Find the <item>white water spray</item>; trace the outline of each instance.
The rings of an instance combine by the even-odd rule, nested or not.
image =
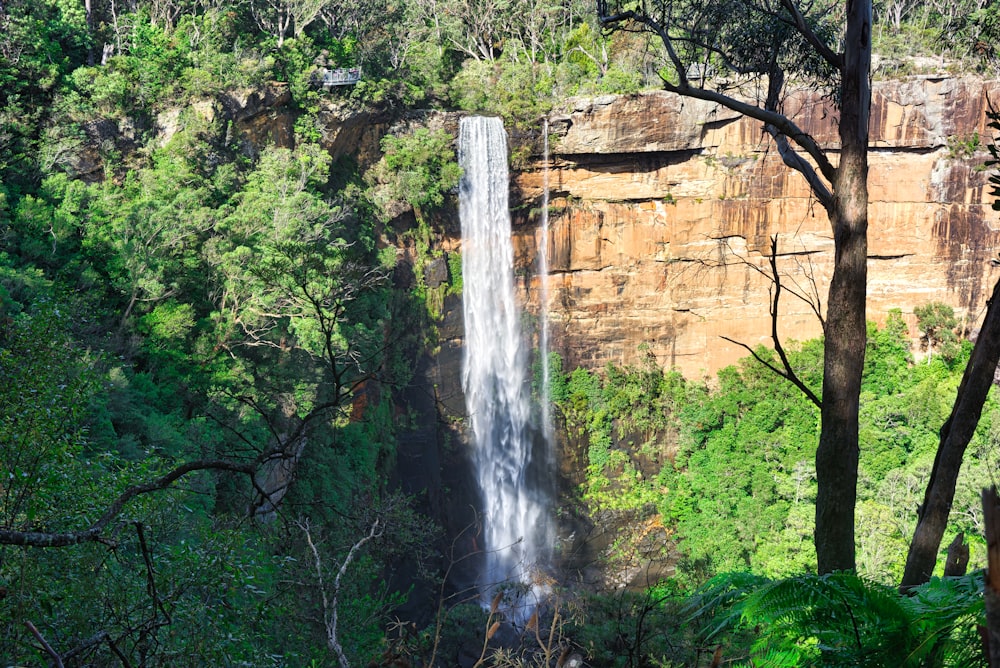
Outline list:
[[[551,559],[552,532],[544,481],[547,456],[536,456],[530,421],[531,412],[527,357],[521,334],[520,312],[515,300],[513,253],[509,210],[506,131],[498,118],[468,117],[460,122],[459,161],[464,173],[460,186],[460,213],[462,232],[463,303],[466,337],[464,352],[463,387],[476,444],[474,460],[483,502],[485,566],[481,584],[484,603],[488,606],[498,587],[514,584],[504,606],[514,621],[525,621],[548,590],[539,576]]]

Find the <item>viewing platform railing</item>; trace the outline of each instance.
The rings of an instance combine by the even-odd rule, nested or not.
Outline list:
[[[360,68],[339,68],[333,69],[321,68],[314,74],[313,79],[314,85],[327,89],[338,86],[356,85],[361,79],[361,72]]]

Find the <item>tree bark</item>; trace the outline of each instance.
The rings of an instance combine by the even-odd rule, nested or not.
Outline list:
[[[87,31],[87,66],[94,66],[94,26],[92,0],[84,0],[85,16]]]
[[[868,170],[867,158],[871,91],[869,75],[871,52],[871,2],[849,0],[844,62],[841,83],[841,115],[840,119],[841,159],[836,171],[829,214],[835,243],[834,269],[829,292],[824,343],[824,373],[820,437],[816,455],[817,486],[815,539],[818,573],[855,569],[854,518],[859,451],[858,432],[859,399],[866,341],[866,321]]]
[[[998,281],[987,306],[987,312],[959,387],[951,414],[940,430],[939,445],[922,505],[918,509],[918,520],[908,554],[900,589],[905,590],[928,581],[932,575],[954,497],[957,479],[965,452],[978,424],[987,395],[992,385],[1000,354],[1000,281]]]
[[[987,628],[984,637],[986,642],[990,668],[1000,668],[1000,500],[997,496],[996,486],[982,490],[982,499],[987,547],[988,568],[984,584],[984,597]]]
[[[276,518],[285,496],[289,492],[297,474],[298,468],[308,440],[306,435],[301,432],[296,436],[292,437],[284,444],[277,444],[282,456],[266,462],[255,476],[255,486],[258,492],[250,505],[249,515],[260,522],[271,522]]]
[[[964,540],[964,532],[959,532],[953,540],[948,549],[944,572],[944,577],[958,577],[966,574],[970,555],[969,547]]]
[[[102,540],[104,530],[124,509],[127,504],[136,497],[166,489],[179,479],[193,472],[207,470],[226,471],[245,474],[252,477],[259,466],[267,457],[267,452],[252,462],[237,462],[226,460],[195,460],[178,466],[156,479],[128,487],[106,507],[102,515],[87,528],[82,530],[65,532],[47,532],[23,531],[5,528],[0,528],[0,545],[13,545],[43,548],[63,547]]]
[[[47,641],[42,635],[35,625],[30,621],[25,621],[26,626],[42,647],[51,660],[51,665],[55,668],[64,668],[64,663],[61,657]]]
[[[374,539],[380,538],[384,532],[384,526],[378,517],[372,524],[367,535],[358,540],[351,548],[340,567],[334,581],[332,591],[332,598],[328,597],[324,581],[322,560],[318,550],[312,538],[308,523],[298,522],[298,526],[302,529],[306,537],[307,543],[313,556],[321,598],[328,648],[335,653],[341,668],[351,668],[338,636],[338,598],[340,593],[342,579],[357,553],[365,544]]]

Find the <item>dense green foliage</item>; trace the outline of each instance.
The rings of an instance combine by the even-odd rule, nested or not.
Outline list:
[[[586,450],[589,463],[580,498],[597,515],[623,511],[670,529],[681,556],[669,591],[633,600],[618,595],[585,602],[587,625],[578,631],[580,639],[600,635],[609,623],[618,635],[605,641],[616,648],[603,665],[690,665],[706,652],[740,665],[951,666],[986,665],[975,625],[983,623],[981,571],[960,579],[936,579],[903,596],[896,592],[923,489],[938,443],[938,430],[946,418],[971,347],[966,343],[915,362],[900,311],[891,311],[882,327],[869,326],[861,421],[862,455],[857,524],[859,574],[801,575],[816,570],[812,539],[815,491],[813,464],[819,411],[798,389],[749,358],[707,382],[693,382],[663,370],[652,357],[636,368],[609,366],[602,374],[578,369],[564,375],[556,358],[552,397],[560,410],[569,438]],[[999,407],[991,394],[962,471],[946,541],[961,530],[972,543],[973,563],[985,563],[978,490],[994,481]],[[822,380],[821,341],[791,346],[790,359],[801,379],[815,389]],[[956,340],[956,323],[939,304],[914,309],[923,332],[938,324],[937,340]],[[663,628],[671,629],[665,646],[656,639]],[[765,358],[774,353],[762,348],[756,352]],[[643,620],[659,619],[647,629]]]
[[[355,167],[334,165],[303,122],[293,148],[246,145],[213,105],[181,110],[169,135],[157,136],[150,120],[170,105],[275,78],[287,80],[303,113],[319,98],[307,84],[313,49],[305,35],[289,38],[267,58],[266,37],[248,53],[236,45],[249,34],[239,16],[214,9],[167,17],[138,12],[101,17],[89,33],[81,4],[5,2],[0,74],[3,78],[0,211],[0,467],[3,471],[0,529],[59,536],[89,530],[117,497],[187,462],[207,461],[252,467],[253,476],[201,469],[167,490],[136,496],[97,533],[101,541],[60,548],[0,547],[0,584],[6,601],[0,616],[0,655],[6,663],[38,664],[48,660],[28,624],[59,653],[80,663],[168,665],[185,656],[210,665],[301,665],[330,663],[327,600],[339,593],[337,640],[354,662],[381,652],[386,614],[405,600],[407,582],[389,586],[393,566],[405,552],[411,570],[427,556],[435,532],[388,487],[398,427],[390,402],[393,390],[407,382],[420,304],[388,282],[396,262]],[[335,593],[331,588],[349,550],[375,525],[382,528],[351,561],[348,576]],[[85,64],[97,37],[110,39],[116,53],[100,68]],[[366,410],[349,416],[362,383]]]
[[[659,83],[660,64],[641,34],[601,34],[590,2],[329,1],[84,3],[67,0],[6,0],[0,14],[0,531],[72,536],[93,526],[115,499],[189,461],[213,461],[253,467],[253,475],[208,466],[129,502],[102,526],[97,540],[53,548],[0,546],[0,656],[5,664],[39,665],[51,660],[30,625],[71,665],[333,665],[330,600],[339,612],[336,640],[354,664],[393,650],[451,665],[483,639],[482,609],[459,605],[423,629],[389,624],[437,543],[435,528],[391,484],[400,434],[414,426],[396,402],[414,372],[414,360],[433,340],[445,297],[461,292],[460,257],[433,244],[459,177],[449,134],[394,124],[369,168],[330,157],[319,111],[366,106],[395,121],[414,105],[499,114],[520,142],[555,101],[574,94],[631,93]],[[649,358],[639,367],[557,373],[552,389],[570,438],[583,444],[589,460],[580,499],[594,510],[657,515],[684,556],[673,588],[578,598],[542,616],[553,634],[525,646],[524,662],[546,654],[565,638],[601,665],[668,665],[696,661],[705,649],[675,595],[723,570],[748,569],[768,578],[800,573],[814,565],[811,539],[816,411],[794,389],[750,362],[723,371],[711,384],[688,381]],[[871,332],[864,401],[859,561],[864,576],[884,583],[896,578],[926,471],[965,357],[952,315],[937,304],[917,312],[928,355],[914,365],[898,315]],[[876,48],[906,56],[939,55],[977,69],[994,67],[999,20],[995,3],[888,2],[877,5]],[[806,579],[745,585],[734,629],[758,623],[774,630],[756,650],[816,655],[815,639],[760,602],[787,583],[812,592],[819,584]],[[986,479],[998,432],[991,403],[974,443],[953,516],[953,530],[980,536],[975,492]],[[254,144],[231,110],[263,89],[288,97],[289,135]],[[944,629],[916,623],[926,611],[845,578],[834,582],[861,607],[876,595],[905,645]],[[360,67],[364,78],[352,89],[323,92],[314,83],[323,67]],[[792,356],[800,375],[814,388],[820,383],[820,346],[807,341]],[[884,72],[920,69],[920,61],[898,57],[883,62]],[[954,593],[955,619],[971,613]],[[948,597],[928,588],[927,606]]]
[[[404,135],[387,135],[381,142],[382,156],[379,162],[365,175],[372,185],[372,199],[387,218],[392,218],[392,204],[398,202],[406,203],[413,208],[418,219],[423,222],[421,211],[440,207],[444,204],[446,195],[458,186],[461,171],[454,159],[451,147],[454,138],[442,130],[433,132],[425,128],[418,128],[414,132]]]
[[[146,482],[182,462],[203,459],[248,462],[268,451],[292,463],[297,483],[286,499],[284,487],[266,501],[245,479],[204,472],[187,477],[179,489],[136,499],[108,527],[105,543],[40,552],[38,548],[4,547],[0,577],[10,595],[0,619],[3,657],[28,663],[42,661],[25,624],[30,621],[53,646],[103,663],[112,654],[169,664],[171,656],[196,656],[209,663],[298,664],[325,657],[322,627],[303,620],[320,618],[317,575],[335,567],[376,518],[392,531],[369,544],[342,593],[340,642],[358,659],[377,652],[382,616],[402,599],[383,585],[384,567],[402,549],[412,558],[428,548],[428,524],[389,496],[382,480],[393,455],[395,427],[391,409],[376,402],[361,421],[348,421],[345,410],[358,382],[405,383],[384,348],[398,338],[394,302],[371,217],[346,192],[330,197],[328,153],[305,141],[293,150],[269,147],[252,161],[233,153],[210,165],[201,161],[213,150],[202,135],[179,133],[119,183],[109,180],[88,185],[56,174],[45,179],[37,194],[21,198],[5,231],[8,251],[3,260],[3,328],[0,334],[0,455],[5,473],[1,519],[4,530],[58,532],[86,530],[128,486]],[[280,518],[260,526],[241,520],[249,511],[269,515],[280,505]],[[323,568],[312,568],[303,527],[309,527]],[[267,488],[275,469],[262,466],[256,484]]]
[[[748,357],[742,364],[722,370],[711,384],[692,382],[664,371],[651,359],[642,368],[610,366],[602,375],[577,369],[558,384],[557,405],[561,408],[569,435],[583,439],[590,460],[581,498],[595,510],[630,510],[661,515],[664,526],[672,527],[683,556],[680,570],[697,583],[718,572],[748,569],[767,576],[791,575],[816,568],[812,541],[815,489],[814,458],[818,425],[818,409],[796,388]],[[870,326],[861,416],[862,461],[858,492],[858,566],[862,575],[891,585],[900,576],[924,484],[938,444],[938,431],[948,414],[969,350],[958,345],[955,357],[936,355],[914,364],[901,314],[894,310],[882,328]],[[991,481],[998,407],[991,395],[963,470],[952,516],[952,532],[964,531],[972,541],[981,541],[977,490]],[[821,342],[809,341],[789,354],[802,381],[816,389],[822,380]],[[982,562],[984,555],[980,546],[974,557]]]
[[[804,575],[774,581],[746,573],[725,574],[714,579],[689,600],[688,611],[706,641],[740,638],[740,644],[747,648],[738,665],[769,666],[871,666],[986,666],[975,624],[983,620],[982,573],[956,578],[934,579],[904,596],[887,586],[867,581],[851,573]]]
[[[958,351],[958,339],[954,331],[959,324],[952,308],[946,304],[939,302],[933,302],[914,308],[914,314],[917,318],[918,326],[922,333],[922,344],[929,353],[939,349],[941,355],[947,359],[951,359],[955,357]]]
[[[82,2],[63,0],[10,0],[0,10],[0,196],[11,207],[51,172],[77,173],[94,169],[93,158],[81,150],[88,139],[108,161],[139,146],[152,131],[157,114],[169,108],[274,81],[285,85],[296,107],[309,113],[298,122],[299,131],[314,140],[321,134],[313,116],[324,96],[312,84],[321,67],[360,67],[363,81],[348,94],[356,100],[398,108],[418,104],[501,114],[516,127],[533,123],[557,101],[572,95],[635,91],[658,84],[662,56],[639,34],[602,35],[591,4],[580,0],[490,3],[479,0],[407,0],[403,2],[331,0],[278,0],[270,3],[164,2],[139,1],[126,6],[94,2],[89,17]],[[876,2],[874,36],[876,53],[890,54],[878,62],[886,73],[917,71],[928,65],[917,57],[939,57],[969,70],[995,67],[999,11],[993,2]],[[110,136],[120,129],[130,140]]]

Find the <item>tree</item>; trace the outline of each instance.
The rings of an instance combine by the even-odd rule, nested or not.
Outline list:
[[[79,522],[86,511],[74,500],[86,495],[88,477],[77,460],[82,451],[83,433],[81,416],[97,382],[97,375],[91,367],[93,360],[84,352],[77,349],[63,330],[59,306],[43,302],[33,312],[6,319],[0,327],[0,464],[6,478],[0,486],[0,529],[48,524],[56,520]]]
[[[286,621],[296,615],[270,613],[290,599],[287,578],[279,589],[264,583],[294,560],[271,559],[285,548],[277,526],[245,522],[247,510],[273,511],[281,504],[307,509],[337,560],[353,512],[379,503],[379,471],[394,440],[387,393],[369,385],[369,407],[349,424],[343,409],[358,382],[380,372],[389,331],[386,274],[396,250],[378,251],[373,219],[358,215],[349,195],[330,193],[328,153],[306,142],[293,151],[266,147],[257,161],[237,159],[184,129],[122,180],[89,186],[56,172],[33,194],[19,197],[0,264],[0,524],[0,595],[10,603],[0,614],[0,654],[15,664],[89,664],[142,665],[188,655],[211,664],[266,664],[256,652],[265,646],[295,665],[307,665],[309,625]],[[399,557],[372,543],[354,558],[340,597],[345,652],[351,657],[356,636],[378,640],[384,606],[397,605],[405,596],[391,591],[385,562]],[[216,550],[230,524],[233,550]],[[305,609],[305,586],[290,606]],[[171,628],[201,628],[198,634],[176,634]],[[305,450],[311,470],[295,466]],[[393,527],[391,541],[410,529]],[[301,484],[284,498],[296,474]],[[368,593],[385,592],[372,604]]]
[[[816,455],[817,489],[815,541],[819,572],[855,569],[854,519],[859,452],[858,435],[859,397],[865,350],[866,330],[868,124],[871,98],[870,77],[872,11],[871,0],[848,0],[839,13],[833,4],[811,1],[799,5],[791,0],[723,0],[701,4],[682,0],[643,0],[638,2],[598,1],[601,23],[610,30],[643,30],[660,39],[665,53],[664,88],[680,95],[717,103],[761,122],[773,140],[784,163],[804,176],[813,194],[828,213],[834,243],[834,267],[828,297],[824,336],[824,377],[821,401],[821,431]],[[838,111],[839,144],[824,148],[781,110],[786,80],[793,75],[833,89]],[[734,78],[758,95],[755,103],[726,88]],[[723,70],[729,77],[708,78],[702,74]],[[835,165],[830,156],[833,151],[840,157]]]
[[[37,185],[38,157],[40,153],[39,137],[54,94],[62,78],[76,66],[84,62],[89,41],[86,29],[83,7],[71,2],[58,3],[53,1],[7,0],[0,3],[0,180],[11,199]]]
[[[370,378],[382,360],[385,299],[377,292],[386,284],[386,269],[373,260],[374,241],[357,230],[364,227],[346,203],[329,203],[319,189],[326,184],[331,158],[318,144],[302,144],[293,151],[274,147],[265,151],[242,192],[236,196],[232,214],[218,226],[217,235],[206,243],[205,252],[213,272],[212,291],[214,329],[210,343],[213,359],[227,369],[219,375],[216,397],[235,425],[239,412],[250,411],[262,421],[269,444],[259,449],[283,453],[271,462],[257,482],[261,497],[254,506],[257,514],[272,515],[288,489],[308,441],[322,424],[328,423],[363,381]]]
[[[399,215],[401,203],[410,204],[419,223],[424,222],[426,213],[443,205],[447,192],[457,187],[461,174],[461,169],[456,161],[453,146],[455,138],[443,130],[431,131],[425,128],[419,128],[412,132],[385,136],[381,143],[383,154],[380,160],[364,177],[370,185],[370,197],[387,220]]]
[[[918,327],[922,333],[922,342],[930,357],[937,348],[945,358],[954,358],[957,351],[957,338],[954,332],[959,323],[951,306],[941,302],[932,302],[922,306],[914,307],[914,313],[918,322]]]
[[[328,0],[251,0],[250,5],[251,13],[259,28],[264,32],[276,39],[276,44],[280,48],[289,32],[297,39],[303,35],[305,28],[319,17]]]
[[[517,15],[513,13],[513,3],[509,0],[459,0],[452,2],[442,3],[441,8],[446,35],[452,47],[471,58],[478,60],[495,61],[502,51],[504,39]]]
[[[110,282],[125,300],[120,322],[123,328],[140,302],[157,303],[176,294],[186,271],[197,263],[194,250],[198,242],[216,223],[218,212],[210,206],[216,196],[209,184],[190,162],[164,150],[157,154],[155,168],[130,172],[121,186],[109,181],[95,188],[96,198],[91,206],[85,227],[83,245],[98,266],[107,272]],[[177,183],[183,183],[186,187],[178,188]]]
[[[325,644],[342,668],[349,668],[350,664],[344,630],[351,625],[358,626],[374,620],[352,619],[350,614],[342,614],[350,603],[374,606],[374,618],[380,621],[402,600],[392,595],[379,602],[365,596],[366,601],[351,601],[358,594],[352,590],[353,578],[344,577],[366,558],[366,552],[378,553],[381,562],[393,556],[402,557],[419,568],[423,568],[432,551],[436,530],[428,521],[412,509],[412,499],[395,493],[378,500],[369,499],[367,507],[360,510],[345,544],[340,545],[330,536],[325,536],[305,518],[296,519],[293,524],[303,535],[307,548],[303,553],[303,563],[311,566],[311,577],[304,574],[303,589],[308,590],[306,597],[317,597]],[[355,655],[366,651],[370,657],[374,647],[355,647]],[[359,611],[354,609],[355,617]]]

